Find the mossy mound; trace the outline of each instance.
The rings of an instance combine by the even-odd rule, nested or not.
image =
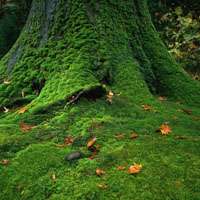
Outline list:
[[[0,144],[1,152],[1,159],[10,159],[9,165],[1,165],[0,180],[0,185],[3,189],[0,196],[0,199],[79,199],[131,199],[134,197],[136,199],[167,199],[171,198],[182,199],[198,199],[199,193],[199,159],[198,159],[200,144],[199,129],[200,131],[199,120],[200,112],[197,108],[169,102],[155,102],[151,104],[153,109],[149,111],[145,111],[140,104],[134,105],[127,103],[125,104],[122,96],[115,96],[111,105],[104,96],[97,101],[92,101],[85,98],[81,99],[78,104],[74,104],[64,110],[58,107],[56,112],[45,113],[36,115],[37,121],[27,113],[18,116],[11,122],[18,125],[6,125],[10,120],[9,115],[3,117],[4,121],[1,125],[1,140]],[[87,141],[94,136],[97,138],[97,144],[100,145],[100,150],[92,161],[89,157],[93,154],[87,149]],[[167,136],[162,136],[156,131],[161,124],[167,122],[172,129],[172,133]],[[81,151],[84,156],[78,160],[67,162],[64,157],[73,151]],[[132,175],[128,174],[128,167],[135,163],[139,163],[143,165],[142,171],[136,175]],[[28,124],[34,124],[38,125],[30,131],[25,133],[19,128],[20,121],[24,121]],[[75,139],[72,145],[62,147],[65,138],[70,135]],[[98,177],[95,172],[97,168],[105,170],[105,175]],[[132,132],[138,133],[138,138],[134,140],[130,138]],[[125,166],[125,170],[121,171],[117,170],[117,166]],[[184,110],[192,109],[192,114],[187,114]],[[38,122],[41,116],[42,121]]]

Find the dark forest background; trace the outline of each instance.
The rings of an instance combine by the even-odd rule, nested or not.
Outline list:
[[[26,21],[27,16],[30,8],[31,2],[33,0],[0,0],[0,58],[9,50],[18,37]]]

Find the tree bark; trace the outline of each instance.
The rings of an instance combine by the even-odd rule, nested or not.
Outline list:
[[[46,1],[33,0],[32,7],[25,27],[16,43],[6,56],[0,62],[0,75],[1,79],[0,90],[0,105],[10,107],[19,104],[30,102],[30,107],[45,107],[60,102],[68,101],[72,96],[82,91],[88,90],[100,87],[112,88],[117,93],[121,93],[134,103],[139,103],[141,99],[148,98],[152,99],[154,95],[163,95],[176,100],[195,104],[199,103],[200,91],[199,84],[191,79],[177,64],[168,52],[161,40],[152,23],[148,9],[147,0],[121,1],[89,1],[79,0],[75,1],[69,0],[65,1],[61,0],[44,0]]]

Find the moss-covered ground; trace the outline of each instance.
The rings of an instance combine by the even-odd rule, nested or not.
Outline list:
[[[200,110],[194,107],[189,107],[179,103],[173,103],[169,101],[156,101],[148,102],[142,99],[140,104],[134,105],[127,101],[122,95],[114,96],[112,105],[103,97],[97,100],[89,100],[83,97],[76,103],[71,105],[64,109],[61,105],[55,106],[41,113],[30,114],[28,111],[23,114],[18,114],[14,109],[13,113],[1,115],[0,134],[0,160],[7,159],[10,161],[8,165],[0,165],[0,189],[1,187],[0,199],[5,200],[17,199],[21,200],[30,199],[38,200],[49,199],[53,200],[80,199],[160,199],[198,200],[200,193],[199,185],[200,183],[200,161],[199,157],[200,153],[200,138],[199,134],[200,128]],[[100,150],[93,160],[89,159],[91,153],[87,148],[87,141],[94,136],[97,137],[97,144],[100,145]],[[79,160],[67,162],[64,159],[66,155],[77,150],[83,152],[83,157]],[[160,125],[167,122],[173,131],[167,136],[163,136],[156,131]],[[127,171],[129,166],[135,163],[143,164],[141,172],[136,175],[130,175]],[[21,130],[19,125],[21,121],[28,124],[37,126],[30,131],[24,132]],[[57,144],[64,144],[64,138],[70,135],[74,137],[74,143],[70,146],[62,147]],[[102,176],[98,177],[94,171],[98,168],[103,169],[106,173]],[[152,106],[152,110],[146,111],[141,106],[147,103]],[[139,137],[133,140],[129,138],[132,132],[136,132]],[[123,172],[116,169],[119,165],[127,167]]]

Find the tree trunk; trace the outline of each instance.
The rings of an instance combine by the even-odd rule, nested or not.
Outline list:
[[[163,95],[183,101],[193,103],[197,103],[199,99],[199,85],[190,79],[188,75],[175,63],[174,59],[170,56],[155,30],[150,18],[146,1],[104,1],[100,2],[76,1],[47,0],[45,1],[33,1],[32,8],[25,27],[17,42],[7,55],[3,58],[0,64],[1,86],[0,102],[2,106],[11,106],[16,103],[32,101],[32,106],[43,106],[65,100],[82,90],[87,90],[94,87],[98,87],[104,84],[114,88],[116,93],[122,93],[135,103],[139,101],[143,98],[149,98],[153,95]],[[12,82],[8,85],[4,85],[3,80],[8,80]]]

